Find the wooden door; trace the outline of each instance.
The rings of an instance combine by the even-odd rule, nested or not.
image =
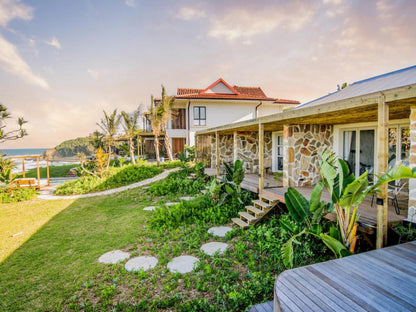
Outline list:
[[[181,151],[184,151],[185,145],[185,138],[172,138],[172,153],[174,157],[177,157]]]

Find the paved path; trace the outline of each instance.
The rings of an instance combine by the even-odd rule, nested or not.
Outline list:
[[[160,174],[152,178],[144,180],[139,182],[113,189],[106,190],[104,191],[86,194],[78,195],[59,196],[46,194],[39,195],[38,198],[47,200],[70,199],[74,199],[92,197],[97,196],[108,195],[118,193],[130,189],[135,188],[149,184],[163,179],[167,177],[169,173],[182,169],[180,167],[171,169],[166,170]]]

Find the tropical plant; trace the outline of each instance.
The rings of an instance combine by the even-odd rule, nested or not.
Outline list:
[[[80,166],[82,171],[90,175],[103,179],[104,175],[108,170],[107,164],[109,155],[106,153],[104,153],[102,149],[98,148],[93,159],[87,160],[85,156],[85,154],[81,153],[77,154],[80,160]]]
[[[154,144],[156,156],[156,160],[158,167],[160,164],[159,140],[159,137],[162,131],[162,115],[163,111],[160,108],[160,106],[156,105],[153,95],[151,97],[151,104],[150,111],[148,115],[148,118],[151,123],[152,132],[154,136]]]
[[[293,263],[293,244],[302,235],[307,234],[312,235],[322,240],[334,253],[336,257],[342,257],[354,252],[357,239],[358,218],[357,209],[366,196],[377,193],[380,186],[392,181],[403,179],[416,178],[416,167],[412,170],[402,165],[393,168],[386,173],[380,176],[374,184],[369,185],[367,171],[357,178],[351,173],[347,164],[344,160],[338,159],[333,151],[325,150],[320,153],[320,170],[321,180],[315,187],[309,201],[293,188],[289,188],[285,196],[286,206],[295,223],[281,222],[281,226],[285,228],[292,236],[283,246],[282,251],[285,265],[291,267]],[[320,221],[323,215],[333,210],[337,218],[337,226],[331,226],[328,231],[323,231]],[[326,204],[320,201],[321,193],[325,187],[331,196],[332,202]]]
[[[12,170],[16,167],[15,163],[9,158],[5,158],[4,156],[6,155],[2,154],[0,156],[0,182],[6,185],[6,187],[12,186],[17,176],[12,174]]]
[[[162,84],[162,90],[160,106],[159,106],[161,117],[162,128],[164,132],[165,137],[164,139],[165,147],[169,160],[172,161],[173,159],[170,143],[170,138],[167,131],[167,126],[170,119],[171,121],[172,109],[172,108],[174,104],[174,97],[172,97],[166,96],[165,88]]]
[[[105,142],[108,149],[108,154],[107,169],[108,167],[109,169],[112,152],[112,150],[115,145],[115,137],[120,121],[121,116],[117,114],[117,109],[114,109],[113,113],[109,114],[107,114],[105,110],[103,110],[104,116],[105,117],[101,119],[101,122],[96,124],[102,129],[105,134],[104,141]]]
[[[185,145],[185,151],[181,151],[178,156],[178,159],[182,161],[183,162],[187,162],[194,161],[195,159],[195,146],[191,146]]]
[[[0,143],[3,143],[10,140],[16,140],[21,138],[27,135],[27,131],[23,128],[23,125],[28,122],[23,119],[25,118],[20,117],[17,119],[18,129],[9,131],[7,132],[5,128],[6,128],[6,126],[5,121],[10,118],[10,114],[8,111],[7,107],[2,104],[0,104]]]
[[[134,143],[134,138],[136,137],[139,130],[138,127],[138,119],[141,114],[141,113],[140,109],[138,109],[133,112],[134,113],[128,114],[124,111],[121,113],[123,120],[124,135],[128,141],[128,143],[129,153],[132,164],[136,164],[134,153],[135,148]]]

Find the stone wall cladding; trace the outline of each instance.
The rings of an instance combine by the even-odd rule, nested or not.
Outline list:
[[[287,181],[290,186],[304,186],[316,184],[319,180],[319,159],[317,151],[327,147],[333,149],[334,132],[332,125],[291,125],[287,127],[287,140],[283,140],[287,149],[286,154],[287,167],[285,171],[287,170]]]
[[[258,163],[259,165],[258,156],[259,147],[258,140],[258,132],[238,132],[237,135],[237,152],[236,150],[237,159],[244,161],[244,166],[247,173],[258,173]],[[226,162],[231,163],[235,161],[234,156],[234,148],[233,135],[220,135],[220,162]],[[265,132],[264,139],[265,140],[264,163],[265,168],[271,168],[272,160],[272,132]],[[216,149],[215,138],[213,138],[211,146],[212,154],[211,163],[213,168],[215,168],[216,160]]]

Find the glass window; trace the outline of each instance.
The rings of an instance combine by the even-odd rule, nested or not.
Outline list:
[[[205,126],[206,124],[206,107],[199,106],[195,106],[193,109],[193,113],[194,125],[199,126]]]

